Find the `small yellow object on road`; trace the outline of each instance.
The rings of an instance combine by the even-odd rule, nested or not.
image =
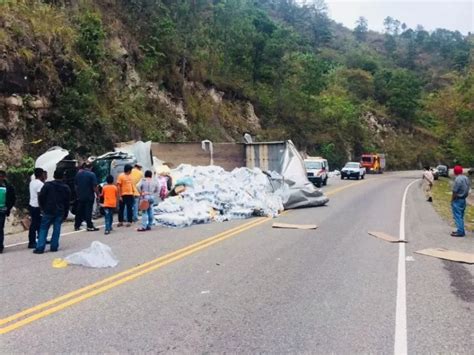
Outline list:
[[[66,260],[59,258],[55,258],[52,263],[52,267],[55,268],[64,268],[68,266],[68,264]]]

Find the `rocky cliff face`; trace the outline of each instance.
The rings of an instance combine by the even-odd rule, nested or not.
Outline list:
[[[63,145],[78,155],[99,154],[110,149],[114,142],[135,139],[148,139],[160,141],[185,141],[207,139],[218,141],[239,141],[246,131],[256,135],[262,127],[251,102],[243,99],[233,99],[223,91],[199,82],[184,80],[177,89],[169,90],[162,82],[145,80],[141,77],[139,65],[142,51],[134,37],[119,19],[106,12],[102,13],[102,24],[96,28],[94,18],[81,17],[79,8],[46,6],[38,2],[32,6],[4,7],[0,17],[0,125],[0,165],[15,165],[26,155],[36,156],[53,145]],[[103,28],[103,42],[96,48],[98,59],[80,49],[81,40],[91,41],[89,32],[97,30]],[[94,48],[92,41],[87,49],[91,52]],[[92,36],[99,36],[101,32],[92,32]]]

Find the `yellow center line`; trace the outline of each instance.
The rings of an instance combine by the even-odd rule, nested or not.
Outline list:
[[[0,320],[0,326],[10,323],[23,317],[23,319],[9,325],[4,326],[0,328],[0,334],[4,334],[24,326],[37,320],[45,317],[78,303],[107,291],[118,286],[142,276],[213,245],[271,220],[271,218],[260,218],[225,231],[213,236],[180,249],[140,265],[116,274],[97,282],[73,291],[61,296],[22,311]],[[329,196],[337,193],[350,187],[363,183],[365,181],[359,181],[337,188],[326,193]],[[282,215],[288,213],[288,211],[284,211]]]
[[[343,186],[338,188],[333,189],[325,193],[328,197],[329,196],[333,195],[348,188],[358,185],[362,184],[368,181],[369,180],[361,180],[363,181],[354,182]]]
[[[187,250],[195,248],[203,244],[207,244],[212,241],[230,233],[241,230],[241,229],[254,224],[260,220],[255,220],[233,228],[206,239],[190,245],[145,263],[134,267],[106,278],[98,282],[89,285],[66,294],[25,310],[3,319],[0,319],[0,325],[5,324],[29,314],[45,308],[52,305],[65,300],[94,288],[102,285],[122,277],[150,266],[154,264],[158,263],[187,251]]]
[[[50,315],[92,297],[105,292],[122,284],[137,278],[176,261],[186,257],[212,245],[220,242],[244,231],[271,220],[271,218],[262,218],[251,224],[248,224],[243,228],[224,235],[218,238],[214,238],[206,243],[193,248],[162,261],[150,267],[137,272],[111,283],[71,299],[65,302],[23,319],[10,325],[0,328],[0,334],[4,334],[16,329],[24,326],[32,322]]]

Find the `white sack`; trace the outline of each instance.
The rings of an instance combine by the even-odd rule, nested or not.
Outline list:
[[[68,264],[80,265],[93,268],[101,268],[114,267],[118,264],[118,260],[114,254],[109,246],[98,241],[94,241],[89,248],[83,250],[70,255],[65,258]]]

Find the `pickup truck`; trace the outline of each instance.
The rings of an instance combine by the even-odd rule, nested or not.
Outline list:
[[[348,162],[346,164],[341,171],[341,181],[345,178],[349,178],[353,177],[357,179],[364,179],[366,173],[366,169],[358,162]]]

